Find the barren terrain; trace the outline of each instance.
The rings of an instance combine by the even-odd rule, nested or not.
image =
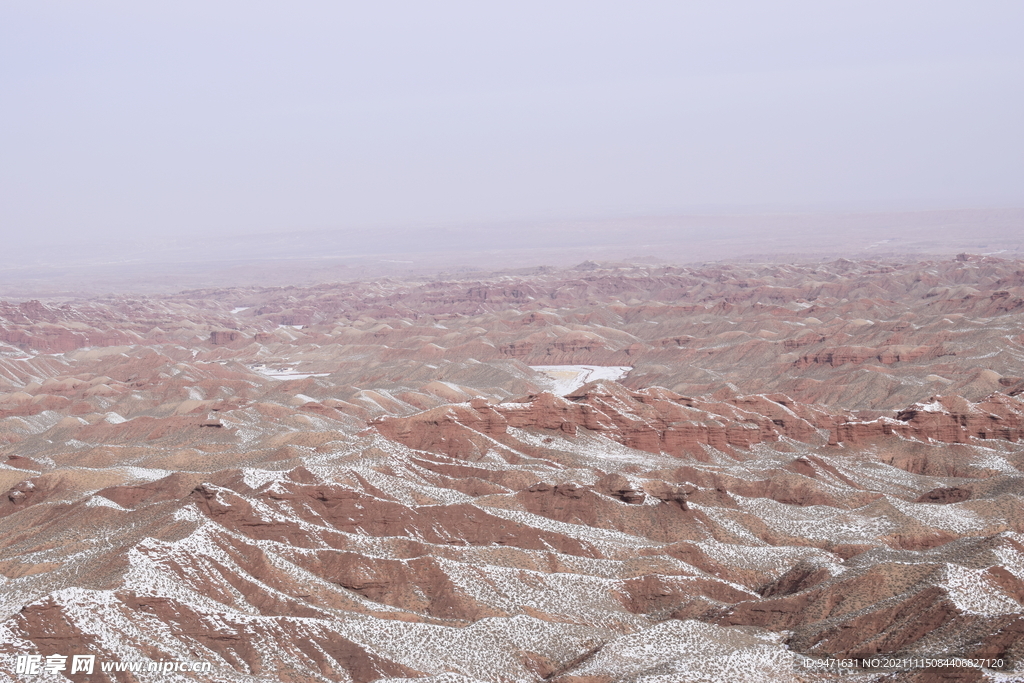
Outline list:
[[[607,262],[443,276],[419,274],[293,286],[218,287],[174,293],[0,302],[0,681],[16,681],[16,654],[95,654],[99,660],[208,661],[213,673],[67,675],[71,680],[374,681],[439,683],[892,680],[1021,680],[1024,676],[1024,262],[1000,254],[678,266]],[[863,656],[875,653],[1003,658],[1004,667],[843,673],[801,669],[799,655]]]

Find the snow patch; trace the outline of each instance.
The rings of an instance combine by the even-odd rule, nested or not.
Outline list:
[[[632,370],[631,366],[562,365],[549,365],[547,366],[529,366],[534,370],[545,376],[547,380],[540,382],[548,385],[548,390],[557,395],[564,396],[569,394],[589,382],[600,380],[607,380],[616,381],[622,379]]]

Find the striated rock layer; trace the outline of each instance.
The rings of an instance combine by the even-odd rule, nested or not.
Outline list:
[[[948,262],[677,267],[600,266],[476,276],[473,280],[368,282],[305,288],[189,292],[169,297],[0,304],[0,679],[20,682],[17,655],[93,654],[99,662],[206,662],[209,672],[173,672],[179,681],[611,682],[883,680],[1017,680],[1024,677],[1024,370],[1024,263],[968,256]],[[809,668],[803,655],[851,657],[879,654],[925,657],[959,656],[1002,660],[1000,665],[847,673]],[[158,680],[172,674],[116,672],[71,673],[69,669],[37,680]],[[586,381],[602,365],[627,367],[623,379]]]

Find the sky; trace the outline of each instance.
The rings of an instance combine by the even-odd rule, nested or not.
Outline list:
[[[1024,206],[1024,2],[928,1],[617,2],[587,1],[431,2],[94,1],[6,0],[0,2],[0,237],[14,243],[156,235],[253,234],[277,232],[725,211]]]

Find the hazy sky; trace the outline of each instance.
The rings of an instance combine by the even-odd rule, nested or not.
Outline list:
[[[679,212],[715,207],[946,207],[1024,204],[1024,2],[942,1],[573,2],[428,2],[88,1],[0,1],[0,233],[5,239],[145,233],[256,232],[344,227]]]

